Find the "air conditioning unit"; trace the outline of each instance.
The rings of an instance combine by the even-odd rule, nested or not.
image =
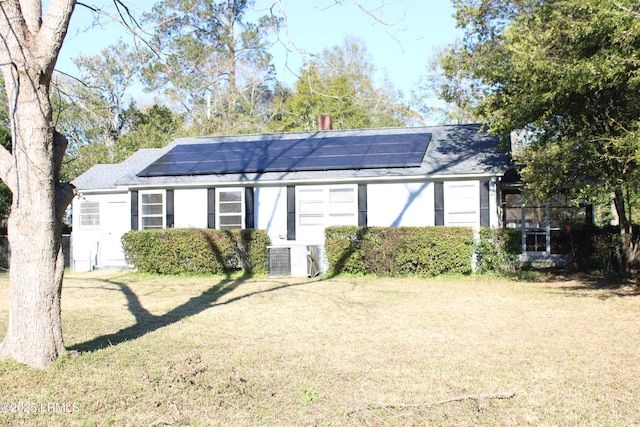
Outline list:
[[[269,266],[269,276],[274,277],[290,276],[293,277],[314,277],[324,272],[324,258],[323,247],[320,245],[311,246],[299,244],[292,244],[288,246],[271,246],[268,248]]]
[[[269,275],[273,277],[291,276],[291,247],[268,247],[269,271]]]
[[[312,246],[307,246],[307,277],[314,277],[324,272],[323,251],[323,246],[317,245]]]

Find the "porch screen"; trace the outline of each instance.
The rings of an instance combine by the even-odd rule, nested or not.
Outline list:
[[[525,202],[520,194],[505,194],[505,227],[510,228],[520,228],[523,233],[522,252],[533,253],[562,254],[569,253],[570,247],[569,237],[567,233],[572,224],[586,224],[588,207],[572,204],[565,195],[556,195],[548,202],[535,201]]]

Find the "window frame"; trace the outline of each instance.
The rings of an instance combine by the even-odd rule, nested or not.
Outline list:
[[[324,229],[330,226],[337,225],[358,225],[358,188],[357,184],[336,184],[332,185],[312,185],[296,186],[296,217],[295,221],[296,229],[296,240],[324,240]],[[332,192],[344,191],[349,190],[353,196],[350,202],[331,201]],[[322,197],[314,200],[301,197],[301,193],[307,191],[313,191],[321,193]],[[317,210],[304,212],[301,205],[306,202],[318,204]],[[312,226],[322,228],[322,234],[320,235],[310,231]],[[318,222],[304,224],[304,217],[311,218],[316,218]],[[335,206],[340,206],[336,203],[344,203],[343,209],[334,210]],[[336,218],[349,218],[349,221],[339,220]],[[352,204],[347,208],[347,203]]]
[[[562,194],[552,195],[548,201],[538,200],[525,201],[520,192],[509,192],[503,194],[505,227],[518,229],[522,232],[521,252],[529,256],[544,255],[566,255],[570,250],[561,246],[563,242],[561,235],[565,232],[567,225],[585,223],[587,215],[583,207],[577,207],[569,201],[568,197]]]
[[[100,228],[101,224],[101,205],[100,201],[90,200],[81,200],[78,207],[79,211],[78,220],[78,226],[83,229],[96,229]],[[84,224],[83,221],[87,214],[86,212],[83,212],[83,206],[88,204],[93,204],[97,205],[97,222],[90,224]]]
[[[139,214],[138,212],[139,220],[138,219],[139,226],[139,230],[143,230],[166,229],[166,192],[163,188],[163,190],[143,190],[139,191],[138,199],[139,205]],[[161,204],[162,208],[161,210],[162,214],[144,214],[144,208],[143,197],[151,195],[157,195],[161,195],[162,200]],[[162,222],[161,227],[145,227],[144,222],[145,218],[157,218],[161,216]]]
[[[241,187],[231,187],[225,188],[216,188],[215,195],[215,225],[217,230],[225,230],[246,229],[246,203],[245,188]],[[237,216],[240,215],[240,228],[235,227],[229,228],[222,225],[222,218]],[[237,202],[229,202],[220,200],[222,193],[231,193],[234,192],[240,192],[240,200]],[[228,212],[222,213],[221,204],[228,204],[236,203],[240,203],[240,212]]]
[[[444,181],[443,185],[444,201],[444,226],[470,226],[475,231],[479,230],[480,226],[480,181],[476,180],[466,180],[464,181]],[[463,198],[459,198],[462,194]]]

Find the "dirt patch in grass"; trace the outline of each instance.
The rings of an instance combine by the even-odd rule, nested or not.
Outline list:
[[[35,371],[10,362],[0,362],[0,376],[3,386],[0,399],[24,410],[0,412],[0,423],[12,425],[294,425],[631,425],[640,423],[640,296],[634,283],[615,285],[582,277],[565,277],[555,281],[523,282],[484,278],[436,279],[431,280],[348,278],[320,279],[174,278],[100,272],[67,275],[63,292],[63,323],[67,347],[80,353],[79,358],[65,357],[45,371]],[[7,301],[8,283],[0,277],[0,301]],[[6,304],[0,307],[0,332],[6,327]]]

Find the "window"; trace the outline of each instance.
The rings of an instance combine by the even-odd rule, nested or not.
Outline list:
[[[479,185],[478,181],[461,182],[444,182],[445,225],[450,226],[467,226],[477,228],[480,222],[479,201]]]
[[[324,233],[324,206],[325,190],[321,188],[305,188],[298,191],[298,231],[297,235],[301,238],[316,238]]]
[[[535,203],[532,205],[528,205],[523,208],[523,213],[525,232],[525,252],[548,252],[548,234],[549,229],[548,216],[548,206],[544,203]]]
[[[218,189],[216,192],[216,224],[218,229],[225,230],[240,229],[244,228],[244,193],[243,189]]]
[[[160,229],[164,228],[165,224],[164,192],[146,192],[140,194],[140,204],[141,208],[140,223],[140,229],[144,230],[153,229]]]
[[[522,197],[518,194],[504,194],[504,222],[506,228],[521,228],[523,215],[522,209],[523,203]]]
[[[297,233],[298,239],[310,239],[319,240],[324,238],[324,227],[335,225],[357,225],[357,193],[355,184],[346,186],[335,186],[327,187],[313,186],[297,188],[297,222],[298,228]]]
[[[530,201],[525,204],[521,194],[505,194],[504,201],[505,201],[504,218],[506,228],[520,228],[524,234],[522,252],[529,253],[565,254],[570,252],[571,245],[567,231],[574,224],[585,224],[587,216],[585,206],[577,206],[573,204],[563,195],[559,195],[552,197],[551,201]]]
[[[548,234],[547,210],[544,203],[535,203],[525,206],[524,202],[520,194],[505,194],[505,205],[504,209],[505,219],[505,224],[507,228],[520,228],[523,232],[525,237],[523,243],[523,252],[547,252]]]
[[[328,225],[351,225],[356,217],[357,208],[354,188],[330,188],[329,191]]]
[[[93,202],[83,201],[80,205],[79,225],[82,227],[87,227],[87,228],[100,226],[100,206],[99,202]]]

